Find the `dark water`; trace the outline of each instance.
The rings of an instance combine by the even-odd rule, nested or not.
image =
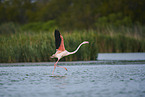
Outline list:
[[[53,66],[48,63],[47,66],[6,66],[8,67],[2,66],[0,68],[0,97],[145,97],[145,64],[143,63],[139,64],[134,64],[130,63],[126,64],[112,64],[102,64],[96,63],[92,64],[83,62],[84,63],[79,63],[76,65],[68,65],[66,66],[62,64],[64,63],[60,64],[64,66],[69,70],[67,71],[63,70],[65,69],[60,68],[56,68],[55,75],[56,76],[51,75],[53,68]]]

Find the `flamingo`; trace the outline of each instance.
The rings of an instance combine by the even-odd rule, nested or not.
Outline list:
[[[67,72],[67,68],[62,66],[58,66],[57,64],[60,59],[65,56],[67,56],[73,54],[77,52],[81,46],[82,45],[90,42],[86,41],[85,41],[81,43],[75,51],[71,52],[69,52],[65,49],[63,36],[62,36],[58,30],[55,30],[55,41],[56,49],[56,53],[51,56],[51,58],[58,58],[58,59],[54,65],[54,69],[52,73],[53,74],[55,70],[56,66],[62,68],[64,68]]]

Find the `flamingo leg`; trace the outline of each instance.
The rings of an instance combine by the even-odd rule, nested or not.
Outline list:
[[[57,64],[57,67],[64,68],[67,72],[67,68],[62,66],[58,66]]]
[[[55,70],[56,66],[62,68],[64,68],[67,72],[67,68],[66,67],[55,65],[58,63],[59,59],[58,59],[56,63],[54,65],[54,69],[52,73],[52,76]]]
[[[54,69],[52,73],[52,76],[54,72],[57,65],[55,64],[57,64],[59,60],[57,60],[57,61],[54,65]]]

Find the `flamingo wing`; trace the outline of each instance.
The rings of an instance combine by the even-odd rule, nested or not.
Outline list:
[[[56,49],[60,51],[64,51],[65,50],[63,37],[62,36],[58,30],[55,30],[55,41]]]

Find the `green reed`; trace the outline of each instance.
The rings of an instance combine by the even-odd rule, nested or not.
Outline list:
[[[64,33],[62,30],[62,34],[64,38],[64,42],[66,50],[70,51],[74,51],[81,42],[85,41],[89,41],[89,44],[86,44],[82,46],[76,54],[65,57],[60,60],[62,61],[67,61],[78,60],[76,61],[83,60],[96,60],[98,51],[99,52],[145,52],[145,40],[139,39],[137,39],[133,37],[126,36],[122,34],[112,34],[114,35],[108,34],[104,34],[104,33],[93,30],[88,30],[90,31],[73,31],[70,33],[64,31]],[[48,32],[25,32],[17,33],[9,35],[0,35],[0,62],[44,62],[55,61],[55,59],[51,59],[50,57],[54,52],[55,54],[55,45],[54,32]]]
[[[0,51],[0,62],[32,62],[49,61],[53,61],[56,59],[51,59],[50,57],[54,52],[55,54],[55,42],[53,32],[41,32],[39,33],[26,33],[14,34],[10,36],[0,36],[0,46],[1,44]],[[94,49],[96,48],[92,48],[89,46],[93,44],[91,43],[88,45],[83,45],[79,51],[74,55],[69,56],[62,59],[63,60],[71,61],[74,60],[86,60],[95,59],[97,54],[97,50]],[[66,34],[68,35],[63,35],[64,37],[66,48],[68,51],[72,51],[76,49],[79,44],[84,40],[89,40],[84,38],[83,37],[81,34]],[[85,38],[88,35],[84,35]],[[93,52],[91,51],[95,51],[96,52],[91,53]],[[91,55],[92,53],[93,55]]]

